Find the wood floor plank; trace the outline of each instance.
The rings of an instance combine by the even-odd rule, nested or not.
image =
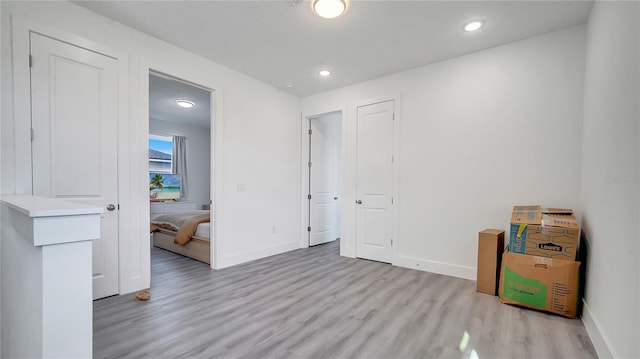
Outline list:
[[[210,270],[208,265],[156,248],[152,248],[152,274],[151,299],[146,302],[137,301],[133,295],[111,297],[94,302],[94,357],[99,358],[468,358],[476,356],[480,358],[596,358],[595,352],[581,321],[500,304],[498,298],[474,292],[476,282],[403,268],[372,261],[340,257],[338,242],[307,248],[216,271]],[[467,346],[460,344],[466,332]]]

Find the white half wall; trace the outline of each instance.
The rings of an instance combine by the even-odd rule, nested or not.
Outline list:
[[[588,255],[583,316],[584,322],[600,358],[640,358],[640,253],[639,249],[640,189],[640,67],[640,6],[638,2],[596,1],[588,21],[584,105],[581,209],[583,230],[588,244]]]
[[[302,105],[304,117],[349,108],[342,120],[353,124],[356,104],[364,100],[392,98],[401,93],[401,100],[396,105],[396,115],[401,119],[398,163],[400,170],[397,194],[399,238],[394,242],[397,246],[393,264],[475,280],[477,255],[477,232],[487,228],[507,229],[513,204],[533,204],[577,208],[579,203],[585,37],[585,26],[578,26],[437,63],[303,99]],[[342,241],[354,241],[350,248],[355,248],[355,238],[348,236],[356,221],[346,210],[346,214]],[[355,132],[346,130],[346,153],[354,152]],[[354,184],[355,171],[346,167],[346,185]],[[343,199],[356,189],[352,187],[343,188]],[[342,253],[348,257],[356,253]]]
[[[199,126],[179,124],[174,122],[163,121],[151,118],[149,122],[149,133],[152,134],[176,136],[174,135],[185,136],[187,139],[187,154],[188,192],[186,197],[180,199],[180,201],[195,202],[197,205],[197,209],[201,209],[203,204],[208,204],[211,198],[210,194],[211,172],[211,128]]]

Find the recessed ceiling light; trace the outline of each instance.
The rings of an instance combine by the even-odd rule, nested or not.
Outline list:
[[[325,77],[329,76],[330,74],[331,76],[331,72],[327,70],[322,70],[318,72],[319,75]]]
[[[185,108],[190,108],[196,105],[195,104],[195,103],[191,101],[187,100],[177,100],[175,101],[178,106]]]
[[[468,23],[463,27],[464,31],[470,32],[475,31],[479,29],[483,26],[483,22],[481,21],[473,21]]]
[[[289,89],[293,88],[294,86],[294,84],[290,82],[288,82],[284,84],[285,87]]]
[[[346,4],[344,0],[313,0],[312,7],[315,13],[324,18],[331,19],[335,18],[341,15],[345,12],[346,8]]]

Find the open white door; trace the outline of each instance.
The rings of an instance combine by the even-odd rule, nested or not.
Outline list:
[[[310,230],[309,245],[311,246],[333,241],[337,238],[338,229],[337,208],[338,201],[337,190],[338,162],[337,143],[338,138],[336,129],[340,122],[330,118],[309,119],[310,125],[310,177]]]
[[[38,196],[58,198],[105,208],[101,221],[101,238],[93,240],[93,298],[97,299],[118,293],[118,202],[117,173],[118,73],[117,61],[112,58],[35,33],[30,33],[32,63],[31,74],[32,120],[33,194]]]
[[[357,150],[356,227],[356,257],[390,263],[392,259],[392,183],[393,173],[392,168],[393,162],[394,100],[380,103],[358,107],[357,112]]]

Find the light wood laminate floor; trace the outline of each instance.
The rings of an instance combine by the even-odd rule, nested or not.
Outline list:
[[[484,359],[507,358],[595,358],[596,354],[581,321],[500,304],[499,298],[475,292],[475,282],[365,260],[340,257],[338,243],[334,243],[294,251],[217,271],[210,270],[208,265],[156,248],[152,252],[152,296],[149,302],[136,301],[133,294],[107,298],[94,302],[94,358],[476,358]],[[465,332],[469,338],[464,346]]]

